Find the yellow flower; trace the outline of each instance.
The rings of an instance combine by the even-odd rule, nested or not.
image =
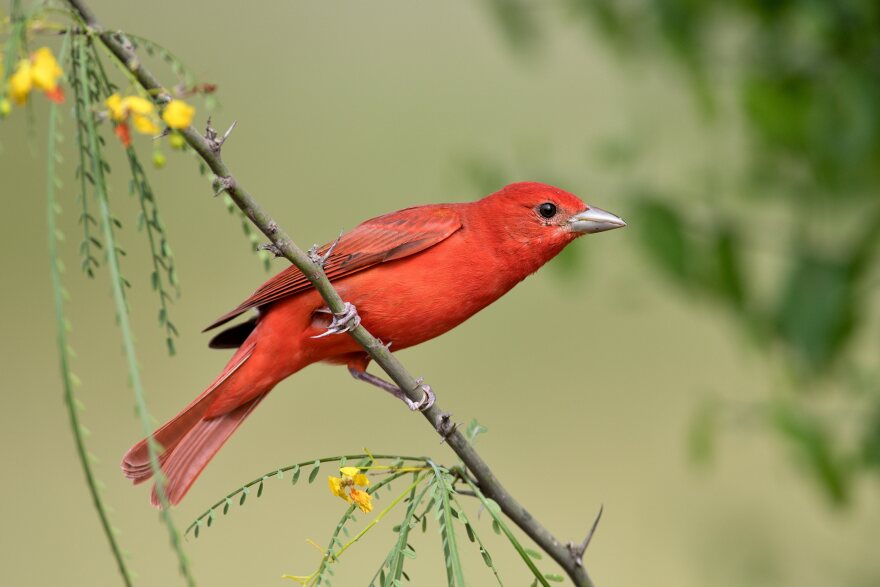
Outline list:
[[[29,60],[20,61],[16,70],[9,78],[9,89],[12,99],[19,104],[24,104],[27,100],[33,85],[31,73],[31,64]]]
[[[153,103],[145,98],[138,96],[128,96],[123,101],[128,110],[135,114],[145,116],[153,113],[154,109]]]
[[[185,129],[191,125],[195,112],[195,108],[181,100],[174,99],[167,104],[162,114],[162,118],[169,127],[173,129]]]
[[[4,98],[0,100],[0,117],[4,117],[8,116],[11,110],[11,104],[8,99]]]
[[[115,93],[105,100],[105,105],[109,108],[110,117],[115,121],[122,121],[127,117],[123,105],[122,97],[117,93]]]
[[[32,54],[28,59],[24,59],[19,62],[14,73],[9,77],[9,89],[12,100],[19,104],[24,104],[27,100],[30,93],[35,88],[43,91],[49,99],[57,103],[63,102],[64,96],[58,84],[58,80],[63,76],[63,71],[49,48],[43,47]]]
[[[370,482],[366,475],[360,472],[360,469],[356,467],[340,467],[340,472],[345,478],[350,478],[355,485],[364,487],[369,486]]]
[[[144,134],[154,135],[159,133],[159,128],[152,120],[152,119],[142,115],[137,114],[133,114],[132,117],[133,126],[139,133]]]
[[[33,84],[38,88],[48,93],[56,90],[58,79],[63,75],[63,71],[56,60],[50,49],[46,47],[42,47],[32,54],[31,59],[33,64],[32,73]]]
[[[364,491],[358,490],[355,486],[365,487],[369,485],[369,480],[365,474],[361,473],[359,467],[342,467],[339,469],[342,477],[328,476],[328,483],[331,493],[343,499],[349,503],[355,503],[362,511],[366,513],[372,510],[372,496],[368,493]]]
[[[351,488],[350,493],[351,500],[359,507],[362,512],[369,513],[373,508],[371,501],[373,497],[368,493],[355,488]]]
[[[128,124],[129,118],[135,130],[143,134],[159,134],[159,129],[152,117],[154,106],[152,102],[140,96],[131,96],[121,97],[117,92],[108,97],[105,101],[111,119],[117,122],[116,133],[126,147],[130,145],[130,137],[128,133]]]
[[[349,497],[345,492],[345,488],[343,484],[343,479],[333,476],[328,476],[328,483],[331,493],[343,499],[348,502],[351,501]]]

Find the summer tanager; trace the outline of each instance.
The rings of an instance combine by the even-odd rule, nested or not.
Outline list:
[[[320,295],[294,265],[270,279],[240,305],[208,326],[213,329],[254,308],[258,315],[219,334],[210,342],[213,348],[238,348],[220,375],[204,392],[153,434],[161,449],[160,464],[167,479],[166,494],[171,505],[179,502],[216,452],[277,383],[307,366],[320,361],[346,365],[353,376],[383,388],[406,401],[411,409],[424,408],[434,401],[428,386],[423,403],[413,403],[395,386],[366,372],[370,358],[350,336],[335,336],[362,321],[367,330],[396,351],[418,344],[447,332],[499,298],[551,259],[578,236],[626,226],[618,216],[585,204],[574,195],[543,183],[514,183],[476,202],[430,205],[405,209],[368,220],[323,249],[325,272],[347,304],[345,314],[331,315]],[[123,473],[137,485],[152,476],[145,439],[127,451],[122,462]],[[154,486],[151,498],[153,505],[160,503]]]

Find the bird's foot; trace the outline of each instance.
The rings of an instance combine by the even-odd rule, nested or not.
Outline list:
[[[412,400],[397,386],[365,371],[349,366],[349,372],[354,378],[368,383],[386,391],[394,396],[404,402],[411,411],[425,411],[432,407],[435,401],[435,395],[429,385],[423,383],[423,378],[416,379],[417,385],[414,389],[421,389],[423,393],[423,397],[417,402]]]
[[[344,302],[344,308],[343,312],[337,313],[333,313],[333,317],[325,332],[311,337],[315,339],[334,334],[338,334],[351,331],[360,324],[361,319],[354,305],[348,302]],[[321,311],[327,311],[322,309]]]
[[[419,377],[416,381],[417,385],[416,389],[421,389],[423,396],[418,402],[414,402],[404,395],[402,395],[402,398],[412,412],[417,410],[424,412],[432,407],[436,398],[434,393],[429,385],[423,383],[423,378]]]

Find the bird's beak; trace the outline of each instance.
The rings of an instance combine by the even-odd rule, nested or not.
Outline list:
[[[626,222],[616,215],[596,207],[590,207],[583,211],[570,217],[568,221],[570,228],[575,232],[584,234],[601,232],[619,228],[626,226]]]

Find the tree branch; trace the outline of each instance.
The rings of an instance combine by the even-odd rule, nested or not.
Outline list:
[[[498,503],[503,513],[518,526],[542,549],[558,563],[578,587],[594,587],[576,551],[561,543],[522,506],[513,497],[501,484],[488,465],[452,422],[450,414],[445,414],[436,403],[422,413],[474,475],[483,494]],[[234,177],[221,156],[222,141],[217,141],[217,134],[210,127],[204,138],[193,127],[180,131],[189,145],[197,152],[214,174],[220,187],[232,198],[235,203],[270,240],[275,250],[285,257],[301,271],[320,294],[334,313],[344,312],[344,302],[329,281],[320,264],[313,261],[268,214]],[[83,0],[67,0],[70,5],[82,20],[87,30],[98,37],[108,50],[128,66],[138,83],[160,104],[166,103],[173,97],[136,56],[122,34],[106,31]],[[422,400],[421,384],[404,367],[383,343],[374,337],[361,325],[348,332],[413,402]]]

